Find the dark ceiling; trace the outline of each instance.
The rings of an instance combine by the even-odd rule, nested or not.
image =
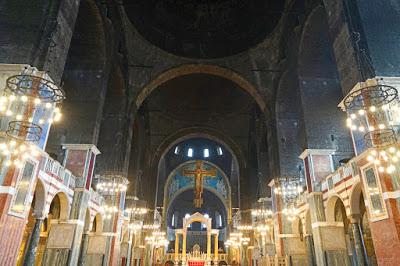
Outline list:
[[[268,34],[272,32],[280,18],[284,6],[285,0],[124,0],[124,4],[127,15],[141,35],[150,42],[168,52],[181,56],[195,58],[218,58],[233,55],[244,51],[262,41]]]
[[[154,92],[150,96],[147,100],[149,110],[155,111],[157,110],[162,111],[164,115],[175,119],[189,121],[206,122],[214,117],[229,116],[233,116],[242,113],[249,113],[256,104],[252,97],[235,83],[229,80],[216,76],[205,74],[192,74],[178,77],[163,84]]]

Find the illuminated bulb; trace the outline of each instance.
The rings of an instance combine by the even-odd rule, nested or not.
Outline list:
[[[39,124],[43,124],[44,122],[44,120],[43,119],[39,119]]]
[[[381,166],[378,168],[379,172],[383,173],[385,170],[386,169],[382,166]]]
[[[54,118],[54,122],[55,120],[56,122],[60,120],[61,118],[61,113],[57,113]]]
[[[18,120],[21,120],[22,118],[22,114],[21,116],[20,114],[16,116],[17,121]]]
[[[360,132],[365,132],[365,127],[364,126],[360,126],[359,129]]]
[[[351,124],[352,122],[351,118],[347,118],[346,120],[347,124]]]
[[[33,118],[32,117],[27,120],[31,123],[33,122]]]
[[[7,165],[5,166],[11,166],[12,162],[9,160],[7,160],[5,164]]]
[[[16,141],[12,140],[10,142],[10,146],[12,147],[16,145]]]
[[[40,104],[41,102],[42,101],[38,98],[35,98],[34,103],[36,104]]]
[[[388,174],[389,174],[393,173],[396,169],[394,165],[390,165],[386,170]]]
[[[380,165],[381,162],[379,161],[381,160],[375,159],[374,162],[375,165]]]
[[[351,120],[352,119],[356,119],[356,113],[355,115],[354,113],[350,115]]]
[[[400,157],[400,151],[397,151],[396,154],[397,157]]]
[[[376,129],[372,126],[370,126],[369,129],[369,131],[374,131]]]
[[[388,110],[389,106],[385,104],[385,105],[382,106],[383,111],[384,110]]]
[[[19,151],[18,150],[14,150],[13,153],[14,155],[18,155]]]
[[[54,110],[55,113],[60,113],[60,108],[58,107],[57,106]]]
[[[385,125],[383,124],[379,124],[378,128],[379,126],[379,130],[380,128],[381,130],[385,128]]]
[[[10,95],[9,97],[10,101],[13,101],[17,98],[13,95]]]
[[[360,110],[358,111],[359,115],[365,115],[365,110]]]
[[[396,153],[396,148],[395,147],[391,147],[387,150],[389,150],[389,152],[393,154]]]
[[[0,111],[3,112],[6,110],[6,107],[2,105],[0,107]]]
[[[6,114],[7,116],[11,116],[13,114],[11,110],[7,110]]]
[[[24,145],[22,145],[19,147],[21,151],[25,151],[26,150],[26,146]]]
[[[8,149],[5,149],[2,151],[3,155],[8,155],[10,153]]]
[[[7,102],[7,97],[3,96],[0,97],[0,102],[2,103]]]
[[[380,155],[385,156],[386,154],[386,152],[384,151],[380,151]]]
[[[52,106],[52,104],[50,103],[46,103],[45,107],[48,109],[50,109]]]
[[[396,156],[394,156],[391,158],[393,162],[398,162],[398,157]]]
[[[51,124],[53,123],[53,119],[49,118],[51,119],[48,119],[48,123]]]
[[[21,97],[21,99],[24,103],[25,102],[28,100],[27,95],[26,97],[25,95]]]
[[[375,106],[371,106],[370,109],[371,112],[375,112],[376,111],[376,107]]]
[[[370,154],[374,156],[377,156],[377,151],[375,150],[371,150]]]
[[[352,131],[357,130],[357,126],[353,125],[352,124],[351,129],[354,130]]]

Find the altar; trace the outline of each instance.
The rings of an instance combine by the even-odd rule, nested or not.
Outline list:
[[[189,217],[183,219],[183,228],[175,230],[175,252],[174,261],[177,266],[181,260],[183,266],[189,265],[190,266],[196,266],[211,265],[212,260],[213,258],[214,264],[218,264],[218,237],[219,231],[211,228],[211,218],[206,217],[199,213],[195,213]],[[192,222],[199,222],[206,225],[207,231],[207,244],[206,253],[200,251],[200,245],[194,245],[191,252],[186,253],[187,247],[187,229]],[[211,252],[211,237],[213,234],[215,238],[214,245],[214,255],[212,259]],[[180,257],[179,250],[179,238],[180,234],[182,237],[182,253]]]
[[[192,252],[189,253],[187,257],[188,263],[189,266],[201,266],[205,265],[207,259],[207,255],[201,252],[200,251],[200,246],[198,245],[194,245]]]

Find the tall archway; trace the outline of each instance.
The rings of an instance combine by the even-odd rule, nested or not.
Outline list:
[[[372,266],[377,265],[377,260],[373,243],[369,222],[369,220],[362,190],[362,186],[361,182],[356,182],[353,186],[350,196],[350,210],[351,214],[354,218],[357,228],[359,231],[361,239],[361,250],[363,257],[366,257],[368,265]]]
[[[256,90],[250,83],[239,75],[221,67],[205,65],[184,65],[163,73],[142,90],[137,99],[136,104],[139,109],[134,123],[133,138],[137,140],[141,136],[140,141],[134,141],[131,153],[136,155],[131,158],[129,173],[142,183],[134,186],[138,192],[143,191],[140,187],[160,188],[158,181],[163,162],[163,158],[175,143],[197,136],[223,143],[236,158],[237,164],[235,168],[236,175],[241,177],[239,186],[241,191],[240,205],[244,208],[251,208],[251,203],[257,200],[267,189],[268,173],[261,172],[259,164],[266,164],[270,162],[264,157],[259,159],[261,153],[267,149],[267,141],[265,137],[266,121],[261,101],[260,95],[255,96]],[[158,204],[153,199],[146,199],[152,205]],[[151,157],[151,166],[147,165]],[[143,199],[143,194],[137,196]],[[253,133],[258,135],[250,137]],[[262,145],[257,145],[260,141]]]
[[[39,226],[39,230],[41,230],[42,222],[44,214],[46,202],[46,191],[42,181],[38,178],[36,185],[30,209],[28,216],[28,220],[24,230],[22,242],[20,248],[18,255],[17,261],[17,265],[22,265],[23,261],[26,256],[28,251],[27,249],[32,241],[37,241],[31,238],[33,237],[33,232],[35,225]],[[36,254],[35,258],[36,257],[41,257]]]
[[[345,115],[336,107],[343,97],[338,76],[337,66],[333,54],[333,48],[330,39],[326,12],[324,6],[321,5],[314,8],[309,15],[304,25],[301,37],[298,58],[298,69],[300,92],[303,114],[306,142],[307,148],[314,149],[335,149],[334,161],[335,165],[339,165],[338,160],[351,156],[351,141],[349,132],[342,124]]]
[[[328,263],[328,265],[350,265],[350,261],[352,258],[352,247],[350,246],[351,236],[352,238],[351,230],[349,226],[349,221],[347,215],[346,209],[341,198],[336,195],[329,197],[327,204],[327,212],[326,216],[328,222],[332,222],[339,223],[335,226],[343,226],[343,230],[336,231],[344,235],[345,242],[342,246],[346,249],[337,250],[333,250],[325,251]]]
[[[108,61],[107,35],[106,24],[98,6],[95,0],[83,0],[79,2],[79,10],[67,56],[61,83],[65,91],[68,96],[63,103],[63,109],[68,115],[64,117],[62,123],[53,126],[51,132],[47,146],[47,150],[58,155],[63,143],[90,143],[97,144],[98,136],[100,128],[100,121],[108,79],[110,64]]]

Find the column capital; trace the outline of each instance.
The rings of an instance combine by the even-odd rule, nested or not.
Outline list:
[[[348,218],[351,224],[360,223],[361,219],[361,215],[359,214],[351,214],[347,216],[349,217]]]

